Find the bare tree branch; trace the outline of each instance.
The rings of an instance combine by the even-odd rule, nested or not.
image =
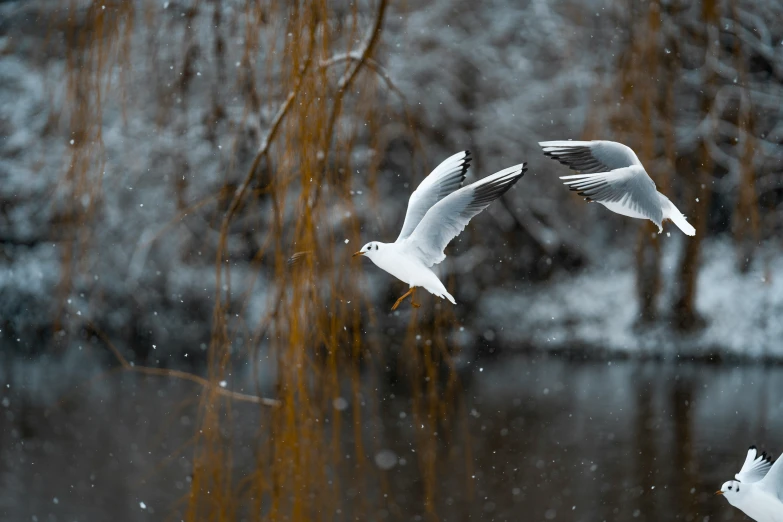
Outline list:
[[[171,377],[186,380],[201,385],[202,387],[210,389],[219,395],[235,400],[273,407],[277,407],[281,404],[278,400],[251,395],[232,391],[215,384],[204,378],[187,372],[173,369],[139,366],[129,363],[127,360],[106,335],[92,324],[88,322],[86,326],[88,327],[90,331],[100,338],[109,349],[120,364],[123,370],[149,375],[165,377]]]
[[[353,64],[347,70],[338,83],[338,88],[328,122],[327,127],[324,145],[324,157],[321,163],[325,166],[330,150],[337,119],[342,109],[343,100],[345,93],[355,78],[360,69],[367,61],[371,57],[378,40],[379,40],[385,12],[388,6],[388,0],[380,0],[378,9],[373,26],[370,31],[357,60],[353,60]]]

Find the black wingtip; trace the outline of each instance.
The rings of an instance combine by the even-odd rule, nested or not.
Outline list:
[[[462,170],[463,182],[466,175],[468,170],[469,170],[472,159],[473,159],[470,150],[466,150],[464,151],[465,155],[463,162]]]
[[[524,176],[528,169],[525,163],[523,163],[518,173],[513,176],[513,180],[510,182],[508,187],[509,189],[517,183]]]
[[[751,445],[747,451],[756,451],[756,459],[760,459],[765,462],[769,463],[773,463],[776,461],[765,451],[759,452],[757,445]]]
[[[512,180],[511,180],[509,184],[509,188],[512,186],[524,176],[528,169],[527,164],[523,162],[521,168],[519,168],[518,172],[511,175]]]
[[[480,211],[496,199],[500,197],[516,184],[517,181],[522,178],[526,169],[525,170],[524,166],[511,169],[508,173],[491,181],[482,184],[476,187],[472,202],[468,207]]]

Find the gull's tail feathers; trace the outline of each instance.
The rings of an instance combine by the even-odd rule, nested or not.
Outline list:
[[[695,236],[696,230],[687,220],[687,219],[676,207],[669,199],[662,195],[660,195],[662,201],[663,219],[669,219],[684,233],[689,236]]]
[[[684,233],[689,236],[695,236],[696,230],[691,224],[687,222],[686,218],[680,213],[678,212],[669,216],[669,219]]]
[[[451,294],[446,291],[442,297],[444,297],[450,301],[453,305],[456,305],[456,302],[454,298]]]

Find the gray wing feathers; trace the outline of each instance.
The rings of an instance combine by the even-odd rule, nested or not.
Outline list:
[[[410,236],[430,208],[438,202],[462,186],[472,158],[469,151],[462,151],[446,159],[428,175],[411,195],[403,226],[399,236],[396,241],[400,242]]]
[[[428,267],[441,262],[445,257],[443,251],[450,241],[460,233],[472,218],[486,208],[493,201],[502,195],[522,177],[527,169],[524,163],[506,169],[456,191],[441,200],[430,209],[407,240],[411,253],[416,256]]]
[[[575,191],[589,200],[604,203],[618,203],[648,218],[660,226],[663,218],[663,213],[657,189],[652,181],[641,166],[634,166],[596,174],[585,174],[565,176],[561,177],[570,190]]]
[[[598,173],[636,165],[642,166],[632,149],[620,143],[609,141],[550,141],[539,143],[545,155],[558,161],[576,171],[584,173]]]
[[[766,474],[759,483],[759,485],[766,489],[776,496],[783,503],[783,459],[778,458],[771,466]]]

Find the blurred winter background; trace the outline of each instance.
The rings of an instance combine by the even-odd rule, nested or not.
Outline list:
[[[686,520],[743,520],[743,515],[710,494],[737,471],[749,443],[782,451],[783,221],[783,4],[773,0],[434,0],[395,2],[384,0],[5,0],[0,12],[0,519],[43,521],[102,520]],[[411,189],[441,160],[464,148],[474,152],[470,181],[520,161],[530,162],[527,177],[458,236],[439,270],[458,306],[422,295],[422,308],[387,311],[406,286],[372,265],[349,258],[365,241],[395,239]],[[557,179],[569,171],[541,155],[538,140],[611,138],[633,147],[657,184],[696,226],[696,238],[610,213],[568,192]]]

